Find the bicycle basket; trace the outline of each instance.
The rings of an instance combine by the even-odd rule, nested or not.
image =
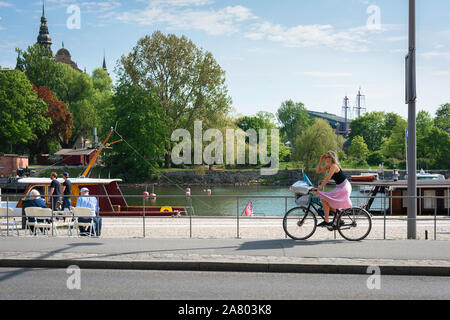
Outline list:
[[[307,182],[303,181],[299,181],[290,187],[290,191],[296,194],[303,195],[307,195],[313,187],[310,186]]]
[[[307,206],[309,205],[310,197],[309,195],[301,195],[297,194],[296,196],[296,200],[295,201],[298,206]]]

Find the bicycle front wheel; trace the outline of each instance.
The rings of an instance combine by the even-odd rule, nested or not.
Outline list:
[[[343,238],[349,241],[361,241],[365,239],[370,233],[372,228],[372,220],[370,214],[366,210],[359,208],[355,208],[346,210],[340,215],[338,223],[338,231]]]
[[[315,232],[317,227],[317,219],[315,215],[310,211],[306,208],[302,207],[294,208],[287,212],[283,220],[283,227],[285,232],[288,236],[294,240],[306,240],[310,238]]]

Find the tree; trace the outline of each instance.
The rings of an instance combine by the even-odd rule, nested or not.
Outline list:
[[[112,92],[112,91],[114,87],[112,80],[107,72],[102,68],[96,68],[93,72],[92,77],[93,83],[93,87],[98,90],[102,92],[105,91]]]
[[[52,120],[45,116],[48,110],[47,105],[38,97],[26,75],[19,71],[12,71],[8,72],[0,72],[0,152],[13,152],[18,153],[27,151],[27,144],[36,140],[39,134],[46,133],[50,126]]]
[[[419,111],[416,121],[417,129],[417,155],[418,159],[423,159],[427,157],[426,152],[426,148],[425,148],[427,143],[426,139],[429,134],[434,126],[434,122],[431,116],[428,112],[424,111]]]
[[[143,181],[151,176],[151,174],[158,166],[159,159],[164,155],[165,151],[164,147],[169,135],[165,123],[165,115],[162,108],[159,104],[158,100],[153,92],[127,83],[120,83],[116,89],[116,93],[113,99],[115,110],[115,117],[113,121],[118,124],[117,130],[126,141],[115,145],[106,160],[106,164],[111,166],[112,173],[116,176],[120,177],[127,181]],[[134,153],[134,148],[138,154]]]
[[[366,143],[365,142],[363,137],[359,136],[358,136],[354,138],[353,139],[349,148],[349,154],[352,158],[356,159],[359,163],[359,164],[363,164],[366,163],[367,158],[368,154],[368,148]]]
[[[257,133],[262,129],[266,129],[268,130],[276,128],[276,126],[274,122],[275,118],[272,113],[264,112],[258,112],[256,116],[245,116],[237,120],[237,126],[244,131],[251,129],[254,129]],[[267,133],[270,134],[270,131]]]
[[[383,139],[383,144],[381,150],[384,155],[388,158],[392,158],[401,160],[405,160],[406,156],[406,148],[405,143],[406,145],[405,138],[406,138],[405,133],[408,126],[407,121],[402,119],[397,124],[393,130],[391,136]]]
[[[52,123],[49,130],[46,132],[40,133],[38,137],[37,142],[33,143],[29,147],[33,154],[44,153],[52,153],[59,150],[51,150],[51,146],[59,146],[62,144],[67,144],[72,134],[73,120],[73,115],[68,110],[67,106],[53,95],[52,91],[46,87],[37,87],[33,85],[33,89],[37,92],[39,98],[43,100],[47,105],[48,110],[45,115],[47,117],[51,119]]]
[[[433,127],[425,139],[426,143],[424,147],[427,157],[432,160],[432,164],[435,169],[448,169],[450,166],[450,160],[449,156],[450,152],[450,136],[446,131],[442,130],[437,127]]]
[[[385,137],[389,138],[391,135],[393,130],[399,122],[400,121],[404,119],[396,113],[387,113],[385,116],[384,123],[385,121]]]
[[[97,101],[95,94],[96,92],[94,88],[93,79],[87,74],[76,71],[69,65],[58,63],[58,66],[62,73],[62,79],[63,85],[59,90],[57,95],[68,105],[70,111],[74,117],[74,124],[70,141],[73,145],[81,136],[87,138],[93,136],[93,128],[98,126],[99,121],[96,106]]]
[[[311,125],[306,129],[302,135],[295,140],[294,147],[294,158],[299,161],[302,161],[307,170],[313,169],[317,164],[322,154],[323,154],[331,150],[338,152],[340,148],[338,145],[338,139],[335,132],[327,121],[322,119],[314,119]]]
[[[92,105],[95,106],[96,112],[98,119],[97,123],[99,136],[103,136],[106,135],[110,129],[110,126],[113,125],[112,120],[114,116],[115,110],[114,105],[112,100],[114,95],[113,90],[114,86],[112,81],[109,75],[106,71],[101,68],[98,68],[93,71],[92,78],[94,91],[90,99]]]
[[[293,143],[297,137],[299,137],[309,125],[311,121],[306,109],[303,103],[299,102],[293,102],[292,100],[288,100],[283,102],[277,112],[277,118],[281,126],[280,130],[284,142],[289,142]]]
[[[44,47],[38,44],[34,44],[33,46],[29,46],[25,52],[17,48],[18,58],[18,66],[19,64],[31,83],[38,87],[44,86],[56,93],[58,99],[63,99],[59,94],[63,88],[63,73],[57,62],[55,61],[51,51]]]
[[[350,125],[351,131],[349,135],[349,141],[354,140],[352,139],[358,136],[363,137],[365,142],[367,145],[370,152],[380,150],[383,138],[385,138],[389,136],[386,131],[385,116],[385,112],[372,112],[352,121]]]
[[[382,152],[380,151],[377,151],[370,153],[367,158],[367,163],[372,166],[377,166],[385,162],[385,158]]]
[[[141,38],[128,56],[122,56],[117,71],[120,81],[154,91],[166,116],[165,125],[171,132],[178,128],[191,128],[195,120],[210,116],[215,113],[228,113],[231,103],[225,82],[225,73],[216,61],[211,53],[201,50],[190,40],[184,36],[178,37],[173,34],[165,35],[159,30],[150,35]],[[165,165],[170,168],[170,152],[172,143],[168,142],[166,146]]]
[[[437,111],[436,113],[435,124],[438,128],[450,134],[450,103],[446,103],[448,104],[443,104]]]

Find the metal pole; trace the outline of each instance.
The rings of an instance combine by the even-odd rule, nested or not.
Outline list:
[[[239,230],[239,214],[240,216],[239,207],[239,195],[237,198],[237,213],[236,211],[237,215],[237,239],[241,238],[240,237]]]
[[[416,168],[417,159],[416,155],[416,71],[415,61],[416,45],[416,29],[415,6],[415,0],[409,0],[409,49],[407,75],[407,90],[408,94],[407,98],[408,106],[408,239],[417,239],[417,191]]]
[[[190,228],[190,239],[192,239],[192,217],[193,211],[192,198],[189,198],[190,212],[189,216]]]
[[[437,210],[438,200],[439,199],[435,198],[435,208],[434,225],[434,239],[436,242],[437,238]]]
[[[386,207],[386,193],[384,193],[384,208],[383,212],[384,216],[384,240],[386,240],[386,210],[387,212]]]
[[[7,211],[6,209],[7,213],[7,237],[9,237],[9,196],[7,196]]]
[[[445,200],[447,204],[448,217],[449,215],[450,217],[450,188],[448,188],[447,191],[447,198]]]
[[[146,229],[145,220],[146,213],[145,210],[146,212],[145,203],[145,198],[143,195],[143,237],[145,240],[146,234],[145,227]]]

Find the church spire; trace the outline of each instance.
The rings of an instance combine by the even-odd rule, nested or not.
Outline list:
[[[104,71],[108,72],[107,71],[106,60],[105,49],[104,51],[103,64],[102,68],[103,66]]]
[[[42,2],[42,13],[40,29],[39,34],[37,39],[37,43],[38,43],[42,46],[48,49],[51,49],[52,42],[51,41],[51,36],[50,38],[47,22],[47,20],[45,16],[45,4],[44,0]]]

